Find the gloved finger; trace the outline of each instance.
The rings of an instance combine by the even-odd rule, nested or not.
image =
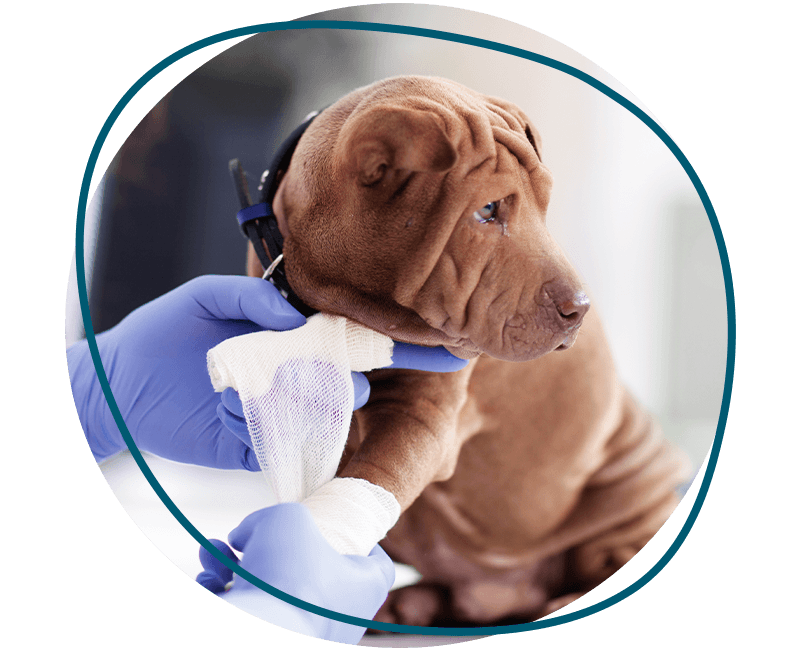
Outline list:
[[[219,421],[213,429],[209,427],[211,434],[209,442],[213,447],[213,456],[207,466],[223,469],[242,469],[254,472],[262,470],[255,451],[250,446],[246,423],[238,421],[235,417],[230,415],[222,404],[218,404],[216,416]]]
[[[216,595],[224,592],[227,585],[218,575],[210,571],[203,571],[196,577],[196,581],[201,585]]]
[[[232,580],[233,574],[232,570],[226,566],[209,552],[206,548],[200,546],[199,557],[201,564],[205,571],[198,576],[197,580],[200,582],[200,576],[204,574],[204,580],[210,584],[212,583],[211,576],[216,576],[218,580],[222,582],[223,587]],[[210,539],[209,542],[222,553],[227,557],[238,564],[239,560],[227,544],[220,540]],[[206,587],[212,590],[211,587]]]
[[[229,387],[224,390],[221,395],[221,401],[232,414],[244,419],[243,407],[238,392]]]
[[[192,288],[192,296],[209,317],[219,320],[248,320],[266,329],[283,331],[300,327],[307,320],[283,298],[278,290],[270,283],[258,278],[235,276],[205,276],[186,284]]]
[[[264,539],[269,538],[280,544],[288,545],[296,550],[298,540],[302,540],[321,535],[314,522],[308,509],[300,503],[287,502],[264,508],[248,515],[228,536],[228,541],[232,548],[240,552],[244,552],[246,546],[257,529],[258,542],[263,551],[264,545]]]
[[[244,447],[244,456],[243,469],[254,472],[257,472],[262,470],[255,451],[249,447]]]
[[[228,410],[224,404],[221,403],[217,405],[216,412],[218,417],[225,427],[247,446],[252,449],[252,442],[246,422],[244,418],[236,416]]]
[[[249,515],[235,528],[228,534],[228,541],[231,547],[239,552],[243,552],[246,545],[252,535],[254,529],[264,518],[266,512],[270,508],[264,508]]]
[[[390,590],[393,585],[395,580],[395,570],[394,563],[380,546],[376,545],[367,557],[374,559],[386,581],[386,590]]]
[[[218,418],[224,427],[237,438],[241,444],[237,454],[241,458],[242,468],[247,470],[256,472],[262,469],[254,450],[252,441],[246,421],[244,417],[240,417],[231,412],[224,403],[217,404],[216,413]],[[226,391],[230,390],[234,397],[229,399],[229,404],[231,399],[235,400],[236,404],[231,404],[235,409],[237,404],[240,411],[241,409],[241,403],[236,392],[231,389],[226,389]],[[229,450],[233,454],[234,450]]]
[[[369,382],[364,374],[357,372],[351,372],[351,375],[354,387],[354,405],[353,410],[357,410],[365,405],[369,398],[370,392],[370,387]]]
[[[428,348],[402,342],[395,342],[392,353],[392,363],[385,367],[423,370],[437,372],[454,372],[462,369],[468,364],[467,360],[459,359],[442,347]]]

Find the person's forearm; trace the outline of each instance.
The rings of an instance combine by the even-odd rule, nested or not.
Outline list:
[[[67,349],[67,360],[73,396],[80,421],[90,448],[97,462],[101,462],[124,449],[124,444],[113,422],[94,367],[87,341],[83,340],[74,344]]]

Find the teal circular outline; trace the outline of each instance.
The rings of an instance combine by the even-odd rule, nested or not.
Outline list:
[[[135,461],[150,485],[173,516],[198,543],[232,571],[269,594],[303,610],[344,623],[386,631],[432,635],[464,636],[501,634],[547,628],[581,619],[608,608],[633,594],[654,578],[672,558],[683,543],[692,527],[704,502],[718,459],[730,405],[735,357],[735,314],[732,275],[727,251],[717,217],[709,198],[696,172],[676,144],[656,122],[629,100],[588,74],[551,58],[522,49],[486,40],[438,30],[367,22],[314,20],[310,21],[269,23],[229,30],[200,40],[177,51],[148,70],[120,99],[103,125],[90,154],[80,191],[76,227],[76,271],[81,314],[91,355],[101,387],[115,421]],[[252,34],[295,29],[337,29],[404,34],[455,42],[504,53],[538,63],[566,73],[590,85],[615,101],[642,121],[660,138],[682,165],[697,191],[710,222],[720,256],[726,295],[728,331],[727,359],[723,395],[719,419],[705,473],[696,500],[684,525],[675,540],[659,561],[643,576],[627,588],[600,602],[572,613],[529,623],[504,626],[443,628],[382,623],[343,614],[305,602],[273,587],[241,568],[216,549],[188,520],[171,500],[153,475],[128,431],[114,398],[100,358],[90,316],[85,278],[83,236],[89,187],[100,151],[114,122],[135,94],[160,72],[176,61],[207,46],[229,39]]]

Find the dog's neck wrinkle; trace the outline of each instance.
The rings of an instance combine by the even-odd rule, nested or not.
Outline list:
[[[391,298],[370,295],[342,283],[335,278],[323,277],[307,269],[290,264],[287,269],[292,288],[300,299],[309,306],[322,312],[343,316],[384,334],[398,341],[423,345],[436,346],[451,342],[444,334],[432,328],[415,312],[394,302]],[[287,261],[303,258],[289,242]]]

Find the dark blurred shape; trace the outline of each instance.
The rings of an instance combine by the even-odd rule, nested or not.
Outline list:
[[[235,218],[239,206],[229,178],[228,161],[237,157],[249,175],[251,196],[257,196],[258,179],[271,160],[275,149],[309,112],[328,105],[357,86],[373,81],[367,66],[377,55],[375,34],[329,29],[309,29],[262,33],[244,40],[217,56],[180,83],[143,120],[119,152],[107,173],[89,303],[95,332],[108,329],[136,308],[196,276],[209,273],[244,274],[246,245]]]
[[[252,178],[253,190],[280,135],[280,117],[291,90],[288,76],[258,60],[256,67],[238,65],[242,48],[237,52],[227,51],[183,81],[158,104],[137,127],[117,155],[109,171],[103,206],[91,298],[92,321],[96,332],[110,328],[136,308],[192,278],[206,273],[243,274],[246,246],[235,220],[238,204],[229,182],[227,161],[237,156]],[[226,76],[214,73],[221,68],[227,70]]]

